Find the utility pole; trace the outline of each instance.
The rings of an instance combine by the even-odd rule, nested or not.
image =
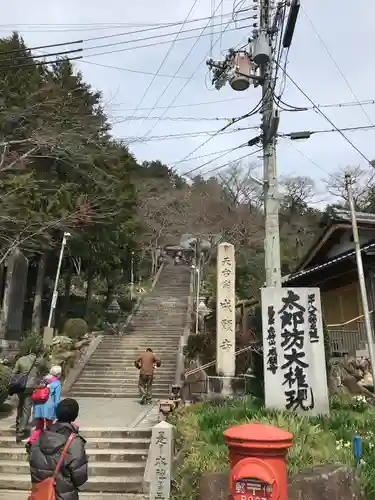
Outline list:
[[[352,223],[353,239],[355,248],[358,277],[362,302],[363,313],[366,332],[373,380],[375,383],[375,357],[373,339],[373,334],[368,302],[365,280],[359,236],[354,203],[352,185],[352,179],[350,174],[345,174],[345,182],[350,210]]]
[[[254,6],[250,9],[257,12],[251,18],[260,21],[253,24],[254,29],[247,50],[230,49],[224,60],[215,60],[211,58],[207,61],[207,65],[211,68],[213,76],[212,83],[218,91],[228,82],[234,91],[245,91],[252,86],[256,87],[262,86],[262,134],[247,141],[249,146],[254,146],[261,142],[263,147],[263,161],[264,173],[263,177],[265,224],[265,255],[266,287],[281,287],[280,239],[279,228],[279,205],[280,201],[276,168],[276,141],[279,122],[279,113],[274,108],[274,92],[276,84],[276,72],[272,71],[279,66],[279,54],[275,43],[283,25],[287,8],[289,8],[288,18],[285,27],[281,49],[290,49],[300,6],[300,0],[280,0],[274,8],[274,0],[254,0]],[[232,120],[232,124],[250,115],[250,113]]]
[[[260,75],[263,81],[262,88],[262,106],[263,112],[262,129],[264,184],[265,235],[264,248],[265,246],[265,261],[266,283],[266,287],[281,287],[280,239],[279,228],[279,204],[278,185],[276,167],[276,136],[278,125],[278,115],[274,110],[274,92],[275,84],[272,73],[272,63],[270,59],[266,60],[260,66]],[[271,53],[270,16],[270,5],[269,0],[260,0],[260,26],[259,35],[269,46],[269,50]]]

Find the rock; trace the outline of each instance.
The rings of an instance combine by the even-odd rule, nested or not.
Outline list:
[[[77,353],[74,351],[67,351],[65,352],[59,352],[54,359],[54,362],[58,364],[65,362],[76,357]]]
[[[360,485],[354,469],[336,465],[324,465],[303,471],[299,474],[290,478],[288,482],[288,500],[366,500],[361,490]]]
[[[72,339],[69,338],[69,337],[62,335],[60,336],[56,336],[53,338],[52,345],[68,345],[72,344]]]
[[[84,339],[75,343],[75,348],[78,350],[87,345],[91,342],[91,339],[87,338],[85,339]]]
[[[288,478],[288,500],[365,500],[365,497],[361,491],[360,484],[354,470],[343,466],[333,465],[324,465],[305,470],[298,474]],[[228,500],[229,494],[229,472],[222,473],[207,473],[202,476],[199,487],[199,496],[201,500],[206,500],[209,498],[215,498],[215,500]]]
[[[199,490],[199,496],[200,500],[206,500],[210,499],[221,500],[228,500],[229,496],[229,472],[222,473],[204,473],[200,481]]]

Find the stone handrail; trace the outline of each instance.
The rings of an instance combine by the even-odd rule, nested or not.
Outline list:
[[[176,371],[175,376],[175,384],[180,385],[183,380],[183,377],[185,369],[185,365],[184,348],[186,345],[190,334],[191,318],[192,313],[194,304],[194,280],[195,272],[192,268],[190,275],[189,295],[188,300],[186,315],[185,324],[183,332],[180,338],[179,347],[177,355]]]

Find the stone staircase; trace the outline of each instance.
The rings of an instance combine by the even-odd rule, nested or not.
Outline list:
[[[185,325],[190,281],[190,271],[188,267],[170,265],[165,267],[161,272],[159,279],[151,293],[146,296],[132,320],[127,333],[120,337],[108,336],[104,338],[88,362],[81,375],[72,388],[70,396],[75,397],[125,397],[133,398],[138,397],[138,379],[139,373],[134,364],[137,355],[147,348],[152,348],[155,354],[161,358],[162,366],[155,370],[155,374],[153,386],[153,398],[158,399],[169,396],[171,386],[174,382],[179,342]]]
[[[151,429],[136,428],[134,429],[82,429],[82,434],[87,440],[86,448],[89,459],[89,482],[82,487],[82,498],[89,498],[93,500],[101,500],[109,497],[113,500],[119,499],[142,500],[143,478],[151,436]],[[27,500],[30,487],[29,467],[24,446],[15,443],[15,431],[8,428],[0,428],[0,499],[17,500]]]

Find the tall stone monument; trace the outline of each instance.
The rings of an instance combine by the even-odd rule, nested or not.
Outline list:
[[[236,327],[235,304],[235,250],[233,245],[228,243],[222,243],[218,245],[217,258],[217,292],[216,315],[217,348],[216,363],[216,367],[217,375],[224,377],[233,377],[235,374],[235,335]],[[230,378],[226,380],[230,383]]]
[[[319,288],[276,288],[270,287],[262,289],[262,314],[264,365],[265,395],[266,408],[297,411],[305,415],[329,414],[329,404],[326,371],[324,339],[320,293]]]

